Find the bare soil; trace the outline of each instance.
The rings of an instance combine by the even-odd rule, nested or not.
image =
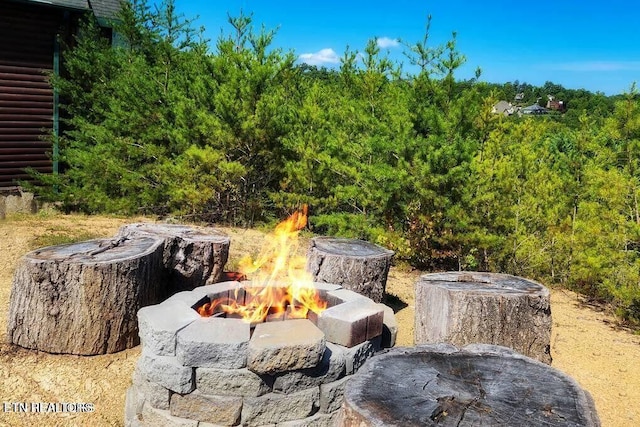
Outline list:
[[[71,215],[44,212],[36,215],[13,215],[0,222],[0,332],[3,336],[0,345],[0,426],[123,426],[124,398],[140,351],[138,347],[114,354],[99,356],[54,355],[20,348],[6,342],[7,315],[13,274],[18,259],[25,253],[38,247],[79,239],[113,236],[119,226],[142,219]],[[640,425],[640,336],[616,326],[615,319],[604,310],[584,304],[578,296],[570,292],[551,289],[553,318],[552,345],[553,366],[573,377],[593,396],[603,426],[619,427]],[[413,346],[414,284],[421,273],[392,267],[387,284],[388,304],[394,307],[400,327],[397,346]],[[256,254],[263,240],[261,231],[221,227],[232,239],[229,269],[233,268],[243,254]],[[33,403],[91,403],[96,411],[87,413],[33,413],[13,412],[11,403]]]

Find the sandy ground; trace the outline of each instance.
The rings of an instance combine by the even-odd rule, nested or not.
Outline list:
[[[50,354],[19,348],[6,342],[6,329],[12,278],[17,260],[28,251],[47,244],[60,243],[66,239],[78,237],[86,238],[112,236],[120,225],[137,220],[106,217],[68,216],[52,213],[27,216],[10,216],[0,222],[0,332],[4,336],[0,341],[0,426],[123,426],[124,396],[140,351],[139,346],[116,354],[88,357]],[[560,290],[552,290],[552,314],[553,318],[552,345],[553,366],[572,376],[593,396],[603,426],[619,427],[640,425],[640,337],[616,326],[614,319],[606,312],[584,305],[575,294]],[[391,305],[398,310],[396,314],[400,328],[397,345],[409,346],[413,345],[414,284],[420,273],[404,271],[394,267],[390,273],[387,286]],[[30,413],[12,412],[12,404],[21,402],[91,403],[95,411],[84,413]],[[260,246],[262,233],[258,231],[224,228],[232,240],[229,269],[233,268],[242,254],[255,253]]]

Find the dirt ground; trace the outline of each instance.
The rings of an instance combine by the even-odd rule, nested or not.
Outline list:
[[[20,348],[6,343],[6,329],[12,278],[16,263],[23,254],[38,247],[66,242],[70,239],[113,236],[120,225],[141,220],[105,217],[71,216],[45,212],[34,215],[14,215],[0,221],[0,352],[0,426],[123,426],[124,396],[140,351],[138,347],[114,354],[88,357],[50,354]],[[603,426],[619,427],[640,425],[640,337],[616,326],[614,318],[602,310],[587,306],[572,292],[552,290],[552,346],[553,366],[573,377],[593,396]],[[409,346],[413,345],[414,284],[420,273],[404,271],[394,267],[390,272],[387,289],[395,306],[402,307],[396,314],[399,324],[398,345]],[[242,254],[255,254],[260,245],[262,233],[254,230],[222,228],[231,236],[231,254],[228,266],[231,270]],[[29,413],[13,412],[11,403],[38,402],[92,403],[95,411],[86,413]]]

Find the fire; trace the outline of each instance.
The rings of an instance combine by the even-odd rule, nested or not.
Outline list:
[[[255,260],[248,256],[240,260],[239,271],[251,279],[251,284],[245,287],[244,304],[237,301],[243,297],[237,293],[234,298],[220,299],[204,305],[197,310],[204,317],[221,311],[227,313],[227,317],[239,317],[249,323],[259,323],[270,317],[307,318],[309,311],[319,313],[325,309],[327,305],[320,297],[313,285],[312,276],[305,270],[306,258],[297,254],[299,231],[305,227],[307,222],[307,207],[305,204],[301,209],[293,213],[289,218],[278,224],[273,232],[267,235],[265,244]]]

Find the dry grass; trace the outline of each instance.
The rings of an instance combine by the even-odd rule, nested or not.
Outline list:
[[[26,414],[0,411],[0,426],[123,426],[124,397],[139,353],[139,347],[109,355],[88,357],[50,354],[24,349],[8,344],[4,338],[0,344],[0,401],[5,402],[87,402],[95,405],[95,412],[71,414],[48,413]],[[603,426],[619,427],[640,425],[640,410],[637,403],[640,399],[640,337],[613,327],[614,323],[612,317],[582,305],[574,293],[552,290],[552,312],[554,323],[552,338],[553,365],[572,376],[593,395]],[[24,253],[37,247],[91,238],[112,236],[120,225],[142,219],[46,214],[31,216],[10,216],[0,223],[0,331],[6,331],[9,299],[14,268],[18,260]],[[412,346],[414,305],[413,285],[420,273],[392,268],[387,285],[389,296],[387,303],[395,308],[400,327],[397,345]],[[223,228],[230,235],[232,243],[228,269],[233,269],[242,255],[256,253],[262,243],[263,233],[255,230]]]

